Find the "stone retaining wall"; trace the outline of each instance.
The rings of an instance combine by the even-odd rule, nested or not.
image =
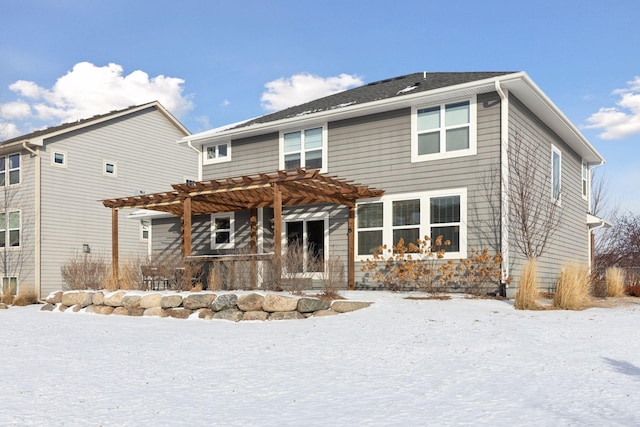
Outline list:
[[[331,302],[311,297],[297,297],[270,293],[265,295],[256,293],[240,294],[227,293],[218,295],[207,292],[183,294],[117,291],[113,292],[93,291],[60,291],[50,294],[46,299],[47,304],[42,307],[43,311],[71,311],[76,312],[83,310],[88,313],[125,315],[134,316],[151,316],[185,318],[196,315],[203,319],[222,319],[235,321],[248,320],[275,320],[302,319],[313,316],[324,316],[353,311],[370,306],[370,302],[338,300]]]

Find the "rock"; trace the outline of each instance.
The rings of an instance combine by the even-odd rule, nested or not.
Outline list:
[[[239,309],[246,312],[251,311],[262,311],[264,296],[254,293],[249,294],[244,294],[239,296],[237,301],[237,305]]]
[[[327,301],[315,298],[299,298],[297,305],[297,311],[304,313],[308,313],[323,310],[329,309],[330,303]]]
[[[103,292],[101,291],[100,291],[93,294],[93,299],[92,304],[95,305],[104,305],[104,303],[105,297]]]
[[[129,310],[129,315],[132,316],[142,316],[145,310],[144,308],[140,307],[133,307],[127,310]]]
[[[261,310],[259,310],[254,311],[245,311],[241,320],[245,321],[246,320],[258,320],[263,321],[268,319],[269,313],[266,312]]]
[[[160,307],[152,307],[145,309],[143,313],[143,316],[152,316],[167,317],[165,310]]]
[[[56,304],[52,303],[48,303],[44,305],[43,305],[40,311],[52,311],[56,308]],[[7,306],[3,307],[6,308],[6,307]],[[91,307],[90,305],[89,307]],[[1,306],[0,308],[2,308]]]
[[[129,315],[129,310],[124,307],[115,307],[114,311],[113,309],[113,314],[116,315]]]
[[[228,320],[238,322],[243,318],[244,313],[236,308],[229,308],[216,312],[212,318],[219,319]]]
[[[143,295],[140,301],[139,306],[142,308],[146,309],[154,307],[160,307],[161,303],[162,295],[158,293],[150,293],[152,294],[147,294]]]
[[[69,307],[63,304],[60,304],[58,308],[60,312],[65,312],[67,309]]]
[[[280,295],[276,294],[269,294],[264,297],[263,306],[263,310],[269,312],[288,312],[296,310],[297,307],[298,299],[293,297]]]
[[[63,293],[62,298],[62,304],[67,306],[71,306],[80,305],[81,307],[85,307],[92,304],[93,296],[93,292],[74,291],[70,292]]]
[[[306,317],[304,315],[297,311],[287,311],[283,312],[272,312],[269,316],[269,320],[286,320],[301,319],[305,319]]]
[[[114,307],[110,306],[99,306],[95,313],[97,313],[105,315],[109,315],[113,313],[115,309]]]
[[[364,308],[368,307],[373,303],[369,302],[349,301],[337,300],[339,301],[334,301],[331,305],[331,309],[336,312],[343,313],[355,311]]]
[[[183,298],[179,295],[163,295],[161,299],[160,307],[165,308],[170,308],[179,307],[182,303]]]
[[[203,319],[208,320],[212,319],[215,313],[214,311],[209,308],[203,308],[197,311],[199,319]]]
[[[182,308],[169,308],[165,310],[166,314],[170,317],[182,319],[185,319],[189,317],[193,312],[193,311],[188,309]]]
[[[73,312],[78,312],[83,308],[81,304],[77,304],[71,307],[71,308]]]
[[[126,308],[129,310],[133,308],[141,306],[140,305],[141,295],[127,295],[122,298],[122,307]]]
[[[58,304],[62,302],[62,298],[63,292],[61,291],[51,292],[46,298],[45,301],[50,304]]]
[[[197,309],[210,307],[212,303],[216,298],[216,294],[190,294],[183,299],[182,306],[188,309],[195,310]]]
[[[118,291],[113,293],[105,295],[104,304],[108,306],[117,307],[121,307],[122,305],[122,299],[126,296],[126,292],[124,291]]]
[[[0,309],[7,309],[9,308],[8,305],[4,304],[5,303],[0,303]]]
[[[315,317],[328,316],[335,315],[339,314],[339,313],[333,310],[329,309],[325,310],[320,310],[313,313],[314,318]]]
[[[99,306],[94,305],[90,305],[85,308],[85,313],[98,313],[99,309]]]
[[[223,310],[236,308],[238,297],[234,294],[224,294],[216,297],[211,306],[212,309],[217,312]]]

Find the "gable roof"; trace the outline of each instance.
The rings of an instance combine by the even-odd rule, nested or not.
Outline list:
[[[0,142],[0,148],[25,142],[34,145],[42,146],[45,139],[100,123],[150,108],[155,108],[159,111],[182,133],[186,136],[190,135],[189,131],[167,110],[157,101],[129,107],[121,110],[115,110],[108,113],[94,116],[90,118],[82,119],[75,122],[67,123],[36,131]]]

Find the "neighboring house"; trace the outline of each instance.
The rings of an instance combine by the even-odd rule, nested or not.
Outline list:
[[[169,182],[183,182],[197,175],[196,153],[187,147],[179,146],[175,141],[189,134],[188,130],[157,101],[34,132],[0,142],[0,223],[0,267],[5,291],[14,293],[33,288],[41,297],[62,287],[61,268],[64,261],[84,252],[110,259],[112,235],[110,216],[98,200],[126,193],[157,192]],[[122,255],[147,255],[149,246],[149,225],[147,220],[131,220],[121,214],[119,231]]]
[[[191,186],[174,186],[174,193],[143,200],[124,198],[104,203],[108,206],[159,209],[160,202],[171,203],[188,232],[185,254],[215,254],[251,247],[260,252],[269,252],[296,239],[312,246],[325,258],[331,253],[349,261],[351,286],[368,285],[370,279],[359,271],[361,264],[379,245],[393,245],[401,236],[406,240],[441,235],[450,241],[445,258],[466,258],[474,247],[504,253],[503,273],[517,279],[525,257],[518,249],[507,211],[514,209],[508,190],[512,175],[509,160],[516,142],[536,150],[537,166],[546,178],[530,184],[533,192],[553,202],[561,215],[558,229],[539,260],[541,284],[553,285],[562,264],[568,261],[590,262],[589,229],[598,223],[589,213],[589,169],[605,162],[600,154],[524,72],[463,72],[459,73],[417,73],[379,81],[244,122],[182,138],[181,143],[200,150],[200,182]],[[261,188],[276,184],[274,170],[317,169],[322,173],[363,184],[361,196],[325,204],[320,202],[321,186],[311,188],[307,200],[293,193],[282,206],[282,215],[276,214],[270,194],[247,190],[248,198],[235,197],[245,188]],[[174,218],[161,218],[153,221],[153,251],[176,250],[179,222]],[[369,191],[369,187],[385,191],[383,195]]]

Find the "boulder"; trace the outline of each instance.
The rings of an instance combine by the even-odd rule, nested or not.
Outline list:
[[[86,307],[85,310],[86,313],[98,313],[99,309],[99,306],[94,305],[90,305]]]
[[[143,313],[143,316],[152,316],[167,317],[165,310],[160,307],[152,307],[145,309]]]
[[[58,308],[60,312],[65,312],[67,309],[69,307],[63,304],[60,304]]]
[[[186,319],[187,318],[193,313],[193,311],[188,309],[177,307],[175,308],[169,308],[165,310],[166,314],[170,317],[182,319]]]
[[[163,295],[161,299],[160,307],[165,308],[170,308],[179,307],[182,303],[183,299],[182,296],[178,295]]]
[[[331,309],[336,312],[343,313],[355,311],[364,308],[368,307],[373,303],[369,302],[349,301],[340,300],[334,301],[331,305]]]
[[[248,320],[258,320],[263,321],[268,319],[269,313],[266,312],[261,310],[257,310],[255,311],[248,311],[244,312],[244,313],[241,320],[245,321]]]
[[[121,307],[122,305],[122,299],[126,296],[126,292],[124,291],[118,291],[105,295],[104,304],[108,306],[115,307]]]
[[[276,294],[269,294],[264,297],[263,306],[263,310],[269,312],[288,312],[296,310],[297,307],[298,299],[293,297],[280,295]]]
[[[212,319],[215,313],[214,311],[209,308],[202,308],[197,311],[199,319],[203,319],[208,320]]]
[[[162,295],[158,293],[149,293],[151,294],[147,294],[143,295],[140,301],[139,306],[142,308],[146,309],[154,307],[160,307],[161,303]]]
[[[269,316],[269,320],[286,320],[301,319],[305,319],[306,317],[304,315],[297,311],[287,311],[283,312],[272,312]]]
[[[239,296],[237,302],[237,307],[241,310],[246,312],[253,311],[262,311],[264,296],[254,293],[244,294]]]
[[[323,310],[329,309],[330,303],[327,301],[315,298],[305,298],[307,297],[298,299],[297,307],[297,311],[304,313],[308,313]]]
[[[50,304],[57,304],[62,302],[62,298],[63,292],[61,291],[51,292],[46,298],[45,301]]]
[[[131,294],[124,296],[122,299],[122,306],[127,309],[130,310],[133,308],[140,307],[140,305],[141,295],[132,295]]]
[[[236,308],[229,308],[216,312],[212,318],[219,319],[228,320],[238,322],[243,318],[244,313]]]
[[[216,294],[206,294],[191,294],[187,296],[183,299],[182,306],[187,309],[196,310],[201,308],[205,308],[209,307],[216,298]]]
[[[142,316],[145,310],[144,308],[140,307],[133,307],[127,310],[129,310],[129,315],[132,316]]]
[[[71,308],[73,312],[78,312],[82,309],[82,305],[81,304],[77,304],[71,307]]]
[[[211,308],[216,312],[228,309],[232,309],[236,308],[238,297],[234,294],[224,294],[216,297],[212,304],[211,303]]]
[[[74,291],[72,292],[67,292],[63,293],[61,301],[63,305],[70,306],[80,305],[81,307],[85,307],[92,304],[93,296],[93,292]]]
[[[329,309],[325,310],[320,310],[313,313],[314,318],[315,317],[328,316],[335,315],[339,314],[339,313],[333,310]]]
[[[105,297],[103,292],[101,291],[94,293],[93,296],[92,304],[95,305],[104,305],[104,303]]]
[[[98,306],[98,309],[96,310],[96,314],[97,313],[105,315],[108,315],[112,314],[115,309],[114,307],[108,306]]]
[[[43,305],[41,309],[41,311],[52,311],[56,308],[56,304],[52,303],[48,303],[44,305]],[[6,307],[7,306],[3,307],[6,308]],[[90,305],[89,307],[91,307]],[[0,308],[2,308],[1,306]]]
[[[114,311],[113,309],[113,314],[116,315],[129,315],[129,311],[127,308],[123,307],[115,307]]]

